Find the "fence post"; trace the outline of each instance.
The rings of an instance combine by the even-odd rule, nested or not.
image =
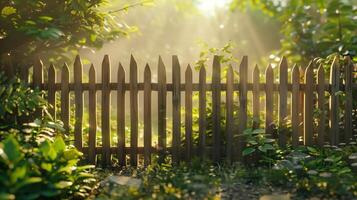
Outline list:
[[[206,73],[205,66],[201,66],[200,68],[199,75],[199,153],[201,158],[205,158],[206,156],[205,147],[206,149],[206,128],[207,124],[206,115]]]
[[[286,124],[287,116],[287,107],[288,79],[288,70],[287,72],[288,66],[287,61],[285,57],[282,57],[282,59],[279,65],[279,116],[279,131],[280,129],[279,133],[279,145],[282,147],[286,145],[287,141],[287,128]]]
[[[109,88],[110,80],[110,65],[109,56],[105,54],[102,64],[102,100],[101,98],[102,104],[102,111],[101,115],[102,119],[102,136],[103,154],[102,161],[104,166],[108,165],[111,161],[111,157],[110,148],[111,147],[110,140],[110,86]]]
[[[337,55],[334,59],[330,69],[330,79],[331,89],[329,105],[330,107],[330,124],[329,122],[330,127],[330,131],[329,136],[331,145],[335,145],[338,144],[339,140],[339,102],[338,98],[337,93],[339,90],[339,60]]]
[[[121,63],[119,63],[118,75],[117,92],[117,123],[118,151],[118,155],[119,165],[121,166],[125,166],[126,164],[125,140],[125,71]]]
[[[97,102],[95,85],[96,83],[96,73],[93,64],[91,64],[89,71],[89,140],[88,144],[89,148],[88,153],[89,161],[92,165],[96,163],[96,133],[97,129],[96,110],[96,104]]]
[[[177,56],[173,56],[172,59],[172,85],[173,89],[172,96],[172,103],[173,107],[172,114],[173,127],[172,134],[173,132],[172,147],[172,159],[173,163],[177,164],[179,162],[180,158],[181,133],[181,102],[180,81],[181,77],[180,70],[180,66],[179,61]]]
[[[305,85],[304,106],[304,144],[310,146],[313,144],[313,114],[314,110],[313,101],[314,83],[313,76],[313,63],[312,60],[306,69],[305,74]]]
[[[322,65],[320,65],[317,72],[317,80],[318,84],[317,88],[318,98],[319,120],[318,125],[318,144],[321,148],[324,144],[325,135],[326,127],[326,114],[328,113],[325,113],[325,73],[324,69]]]
[[[165,66],[162,60],[161,56],[159,57],[158,66],[158,138],[159,158],[159,163],[164,162],[164,156],[166,152],[166,145],[167,147],[166,140],[167,135],[166,132],[166,102],[167,94],[166,75],[166,71]]]
[[[144,72],[144,165],[147,166],[151,163],[151,157],[152,137],[152,131],[151,122],[152,124],[151,115],[151,73],[150,68],[148,64],[146,64]]]
[[[299,104],[300,100],[300,71],[298,66],[296,65],[295,64],[292,70],[292,78],[291,76],[292,84],[292,95],[291,110],[291,114],[292,134],[292,145],[296,148],[299,144],[299,140],[300,118],[299,114],[300,110]]]
[[[130,127],[131,132],[130,143],[130,150],[131,148],[130,155],[130,164],[133,166],[137,166],[137,156],[138,136],[138,91],[137,70],[137,64],[133,56],[134,55],[131,55],[130,64],[130,116],[131,120]]]
[[[221,111],[220,107],[221,101],[221,77],[220,60],[219,56],[215,55],[213,60],[212,79],[212,107],[213,131],[212,129],[213,135],[213,150],[212,148],[213,161],[218,162],[220,158],[221,152],[220,153],[221,137],[221,128],[220,124],[221,116],[220,118]]]
[[[82,80],[82,65],[79,54],[77,55],[75,59],[74,66],[74,82],[75,102],[75,125],[74,136],[75,140],[74,144],[77,149],[81,150],[82,146],[82,130],[83,110],[83,101]]]

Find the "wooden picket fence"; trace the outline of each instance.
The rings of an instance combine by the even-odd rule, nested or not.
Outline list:
[[[130,65],[130,77],[126,83],[126,74],[123,66],[119,64],[117,82],[110,82],[110,64],[109,57],[105,56],[101,67],[102,80],[100,84],[96,80],[96,69],[92,64],[89,70],[89,82],[83,84],[82,63],[78,55],[74,63],[74,82],[70,83],[69,67],[64,63],[61,74],[61,83],[56,83],[56,69],[52,64],[48,69],[48,83],[43,82],[43,65],[40,60],[33,66],[33,86],[48,91],[48,100],[52,105],[56,104],[56,92],[60,92],[60,115],[66,129],[70,127],[70,92],[74,91],[75,112],[74,137],[74,145],[86,155],[91,163],[95,163],[97,155],[101,155],[101,160],[104,165],[111,165],[113,154],[118,160],[119,165],[127,165],[126,156],[129,155],[129,164],[135,167],[138,163],[138,155],[143,155],[145,165],[150,165],[152,154],[171,155],[174,163],[184,160],[189,162],[194,156],[211,158],[214,162],[225,159],[229,161],[242,160],[242,151],[245,145],[242,137],[243,131],[247,128],[248,118],[248,92],[252,93],[252,109],[255,128],[261,127],[265,128],[267,135],[272,133],[274,120],[278,121],[277,127],[288,127],[287,123],[291,120],[291,132],[283,128],[279,128],[278,137],[279,145],[284,146],[289,143],[295,146],[300,145],[299,136],[303,138],[303,145],[323,145],[327,142],[334,145],[344,142],[349,142],[353,136],[352,112],[353,108],[352,90],[357,88],[352,78],[354,63],[347,57],[345,66],[340,66],[337,56],[331,66],[329,82],[326,81],[325,72],[322,66],[317,67],[313,61],[304,69],[295,65],[291,69],[291,75],[289,79],[287,60],[283,57],[279,65],[279,83],[275,83],[273,69],[270,64],[265,70],[265,83],[261,83],[261,74],[257,65],[254,69],[252,76],[252,83],[248,83],[248,57],[244,56],[239,66],[239,83],[235,83],[232,65],[228,68],[226,82],[221,83],[221,68],[218,56],[214,56],[213,62],[211,83],[206,83],[206,67],[201,67],[199,71],[199,83],[193,83],[191,66],[187,66],[185,73],[185,82],[181,83],[181,69],[177,55],[172,57],[172,83],[167,83],[165,65],[160,57],[158,62],[157,83],[153,83],[150,67],[146,64],[144,75],[144,83],[138,83],[138,73],[136,60],[131,56]],[[193,144],[192,99],[193,92],[199,92],[199,144]],[[151,97],[153,90],[158,96],[158,143],[157,147],[152,147],[152,120]],[[144,105],[144,147],[138,147],[138,91],[143,91]],[[110,133],[110,95],[117,95],[117,133]],[[89,133],[83,133],[83,91],[89,91]],[[97,102],[96,91],[101,91],[101,114],[102,146],[96,146],[97,134]],[[130,95],[130,148],[125,143],[126,134],[125,127],[125,95]],[[172,105],[172,144],[167,144],[167,108]],[[208,121],[206,115],[207,93],[211,93],[212,101],[212,122]],[[262,119],[260,106],[262,92],[265,96],[265,121],[265,125],[258,123]],[[181,133],[181,98],[185,98],[184,133]],[[234,120],[234,97],[239,91],[238,100],[238,125]],[[221,127],[221,104],[225,100],[226,127]],[[274,101],[274,94],[279,94],[278,101],[278,119],[273,119]],[[212,123],[212,145],[207,145],[207,123]],[[342,112],[338,93],[345,93],[344,108]],[[117,134],[118,141],[115,147],[111,145],[111,134]],[[89,134],[88,146],[83,146],[83,134]],[[339,124],[341,120],[340,111],[343,115],[344,131],[340,131]],[[172,95],[172,102],[167,102],[166,97],[170,91]],[[50,111],[54,116],[57,112],[54,107]],[[319,109],[318,116],[314,115],[315,108]],[[225,95],[222,101],[222,91]],[[325,92],[329,94],[327,100]],[[184,97],[180,96],[184,91]]]

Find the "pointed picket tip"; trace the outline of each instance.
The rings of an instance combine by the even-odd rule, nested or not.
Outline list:
[[[55,67],[53,63],[50,63],[49,71],[52,73],[53,72],[55,72]]]
[[[159,59],[158,60],[159,66],[163,66],[164,65],[161,55],[159,55]]]
[[[164,66],[164,64],[161,56],[159,56],[158,63],[158,73],[159,75],[166,74],[165,64]]]
[[[109,65],[110,62],[109,55],[105,55],[102,62],[103,65]]]
[[[273,69],[271,65],[272,64],[268,64],[268,65],[265,72],[267,74],[272,74],[273,73]]]
[[[130,64],[133,63],[137,64],[136,63],[136,61],[133,54],[131,54],[130,59]]]
[[[75,58],[75,60],[74,65],[77,66],[81,66],[82,65],[80,55],[77,55]]]
[[[287,67],[287,63],[288,65],[287,60],[285,56],[283,56],[280,61],[279,66],[282,67]]]
[[[93,63],[92,63],[89,69],[89,73],[91,74],[95,73],[95,69]]]
[[[119,62],[118,72],[121,73],[125,73],[125,71],[124,67],[123,67],[121,62]]]
[[[179,60],[177,55],[173,55],[172,57],[172,61],[174,65],[175,66],[180,67]]]
[[[314,62],[311,60],[308,65],[306,69],[305,70],[305,76],[307,72],[313,71],[314,66]]]
[[[188,74],[192,74],[192,69],[189,63],[188,66],[187,66],[185,74],[187,75]]]
[[[296,64],[295,63],[292,69],[292,76],[299,76],[300,72],[300,67]]]
[[[317,73],[317,74],[321,75],[319,74],[324,75],[325,71],[323,66],[321,63],[318,68]]]
[[[220,56],[216,55],[214,55],[213,62],[213,66],[219,66],[220,64]]]
[[[146,63],[144,73],[151,73],[151,71],[148,63]]]
[[[228,68],[227,72],[233,74],[233,69],[232,65],[229,65]]]
[[[67,71],[68,73],[69,71],[68,64],[65,62],[62,68],[62,69]]]
[[[258,65],[256,64],[253,71],[254,74],[259,74],[260,72]]]

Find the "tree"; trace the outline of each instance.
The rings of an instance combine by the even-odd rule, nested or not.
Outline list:
[[[291,60],[306,63],[313,58],[318,57],[325,57],[333,53],[338,53],[344,55],[349,55],[356,58],[357,50],[357,0],[289,0],[285,1],[281,0],[233,0],[231,7],[233,10],[239,8],[244,8],[248,6],[258,8],[274,17],[278,18],[281,24],[281,34],[282,32],[281,48],[277,53],[290,57]]]
[[[1,59],[9,58],[14,66],[28,67],[34,57],[45,57],[52,62],[65,59],[69,55],[82,47],[101,47],[104,42],[112,40],[120,36],[128,34],[132,29],[128,26],[118,22],[115,15],[105,11],[101,7],[107,2],[104,0],[34,0],[30,1],[18,0],[2,0],[0,3],[0,51]]]

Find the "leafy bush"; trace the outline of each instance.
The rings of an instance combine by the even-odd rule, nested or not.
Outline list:
[[[79,159],[82,154],[73,147],[66,146],[62,138],[58,136],[52,141],[47,139],[41,142],[38,147],[29,147],[21,146],[19,142],[14,135],[10,132],[8,137],[0,143],[0,199],[33,199],[55,197],[85,197],[91,189],[88,185],[95,181],[92,174],[88,174],[88,169],[93,166],[77,166]]]
[[[8,80],[2,75],[0,75],[0,142],[0,199],[36,199],[59,198],[84,198],[88,195],[95,180],[93,175],[89,173],[92,166],[79,166],[79,162],[82,154],[72,146],[66,144],[64,138],[62,123],[58,121],[53,123],[52,117],[47,113],[48,104],[42,96],[42,92],[30,89],[26,84],[17,79]],[[44,116],[36,115],[37,112],[44,112]],[[33,119],[37,116],[40,118]]]

